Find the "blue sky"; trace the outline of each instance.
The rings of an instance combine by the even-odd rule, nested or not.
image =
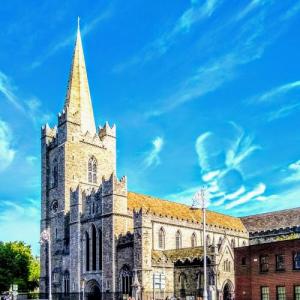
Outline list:
[[[19,1],[1,1],[0,10],[0,240],[21,239],[31,243],[37,254],[38,244],[40,209],[40,126],[47,122],[54,127],[58,111],[62,111],[74,43],[77,18],[80,14],[84,49],[95,116],[97,124],[103,124],[106,120],[117,125],[118,143],[118,176],[127,175],[130,190],[191,204],[193,194],[203,183],[208,186],[211,197],[210,209],[238,216],[300,206],[300,138],[298,134],[300,106],[300,44],[299,39],[300,17],[300,1],[271,1],[263,0],[241,1],[217,0],[163,1],[45,1],[37,5],[36,1],[28,1],[22,6]]]

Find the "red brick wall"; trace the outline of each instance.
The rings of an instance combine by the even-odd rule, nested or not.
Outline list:
[[[290,300],[294,299],[294,285],[300,285],[300,270],[293,270],[293,252],[300,251],[300,239],[295,240],[275,242],[250,246],[235,249],[235,280],[236,292],[235,290],[236,300],[257,300],[262,299],[260,295],[262,286],[268,286],[270,293],[270,300],[276,299],[276,286],[285,286],[286,290],[286,299]],[[260,273],[260,255],[269,255],[269,271],[266,273]],[[276,271],[276,254],[283,254],[285,257],[285,271]],[[246,257],[246,265],[242,266],[242,258]]]

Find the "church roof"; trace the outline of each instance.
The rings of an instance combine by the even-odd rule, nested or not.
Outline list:
[[[243,217],[241,219],[247,230],[252,233],[265,231],[290,227],[300,226],[300,207],[296,208],[278,211],[266,213]]]
[[[168,250],[153,250],[152,253],[152,258],[154,261],[158,261],[163,259],[164,257],[171,261],[171,262],[175,262],[179,260],[183,261],[188,260],[192,261],[193,260],[197,258],[202,258],[203,256],[203,251],[204,253],[203,247],[196,247],[192,248],[184,248]],[[210,254],[210,251],[208,251],[208,254]]]
[[[79,24],[78,20],[78,25],[76,41],[70,73],[66,98],[65,103],[65,108],[70,114],[74,115],[79,114],[79,118],[82,132],[85,133],[88,131],[92,134],[96,134],[96,130],[92,105],[85,62],[80,31]]]
[[[128,209],[133,211],[134,210],[138,210],[142,208],[151,212],[159,216],[163,216],[181,219],[186,220],[192,222],[202,222],[202,214],[201,210],[193,210],[190,206],[175,202],[152,197],[145,195],[132,192],[128,192]],[[208,210],[207,213],[206,221],[208,225],[216,226],[228,229],[242,231],[246,232],[246,229],[241,220],[238,218],[227,215],[222,214]]]

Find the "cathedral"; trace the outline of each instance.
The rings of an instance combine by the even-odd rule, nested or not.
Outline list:
[[[172,297],[201,297],[203,293],[203,231],[202,214],[200,210],[192,210],[189,206],[133,192],[127,190],[127,177],[117,178],[116,151],[117,134],[115,125],[111,126],[108,122],[96,129],[80,32],[78,28],[64,107],[58,115],[57,125],[51,128],[48,124],[42,127],[41,138],[42,189],[41,218],[41,232],[48,230],[50,239],[41,245],[41,268],[40,289],[41,293],[48,293],[51,285],[52,296],[62,295],[69,299],[99,299],[104,295],[113,295],[119,299],[131,296],[147,299],[164,299]],[[234,248],[249,245],[249,235],[241,219],[208,210],[206,222],[207,264],[208,289],[209,299],[233,299],[235,290],[234,277]]]

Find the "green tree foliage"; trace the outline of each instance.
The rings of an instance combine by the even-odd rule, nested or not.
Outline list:
[[[11,284],[18,284],[19,290],[22,291],[31,291],[37,287],[40,274],[39,260],[32,254],[30,246],[27,245],[23,242],[0,242],[0,292],[8,290]]]

